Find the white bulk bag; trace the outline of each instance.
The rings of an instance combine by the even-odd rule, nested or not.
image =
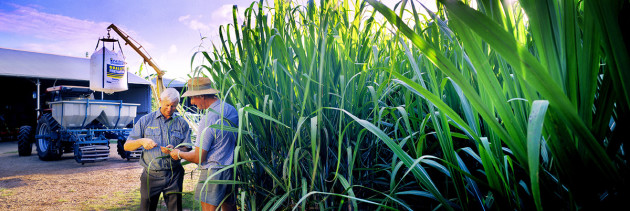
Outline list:
[[[93,53],[90,59],[91,74],[90,75],[90,89],[96,91],[100,91],[111,94],[111,93],[121,91],[126,91],[128,88],[127,70],[126,72],[124,58],[121,53],[117,53],[104,47]]]

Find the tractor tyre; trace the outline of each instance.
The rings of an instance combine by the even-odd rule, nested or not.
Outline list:
[[[130,152],[124,150],[124,145],[126,141],[125,139],[118,139],[117,144],[117,151],[120,156],[124,159],[128,159],[129,161]]]
[[[48,161],[60,159],[63,153],[61,145],[61,140],[58,139],[60,126],[53,118],[52,115],[47,113],[42,115],[38,122],[37,129],[37,135],[42,136],[48,136],[46,137],[39,137],[36,141],[38,155],[40,160]],[[58,137],[55,140],[52,136]]]
[[[29,156],[32,154],[33,138],[32,127],[30,126],[21,126],[19,130],[18,139],[18,152],[19,156]]]

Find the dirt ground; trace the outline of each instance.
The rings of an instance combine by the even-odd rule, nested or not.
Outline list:
[[[141,167],[136,160],[127,161],[121,158],[116,152],[116,144],[110,144],[110,155],[108,160],[103,162],[80,164],[75,161],[72,153],[65,153],[60,161],[39,161],[35,147],[33,147],[33,155],[25,157],[18,156],[17,149],[17,142],[0,142],[0,210],[134,210],[138,208]],[[189,192],[194,190],[198,175],[191,174],[195,168],[195,164],[185,165],[186,172],[184,192]]]

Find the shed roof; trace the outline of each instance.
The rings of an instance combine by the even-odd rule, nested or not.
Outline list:
[[[185,87],[186,83],[185,81],[181,81],[180,79],[176,79],[168,78],[163,77],[162,80],[164,84],[165,87],[180,88],[181,88]],[[150,80],[155,84],[156,83],[156,79],[155,77]]]
[[[0,76],[6,76],[23,77],[49,79],[78,80],[83,81],[89,81],[90,77],[90,60],[87,58],[74,57],[17,50],[4,48],[0,48]],[[150,82],[134,74],[129,72],[128,77],[128,82],[132,84],[150,84]]]

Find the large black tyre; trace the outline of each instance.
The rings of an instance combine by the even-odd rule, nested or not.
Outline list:
[[[40,159],[45,161],[56,160],[60,159],[63,153],[61,146],[61,140],[52,139],[51,135],[56,134],[59,138],[59,130],[60,126],[53,118],[51,114],[43,114],[38,122],[37,129],[37,135],[48,135],[48,137],[36,139],[37,149],[38,155]]]
[[[120,156],[124,159],[128,159],[129,161],[130,153],[130,152],[124,150],[124,145],[126,141],[125,139],[118,139],[117,144],[117,151]]]
[[[21,126],[19,130],[18,139],[18,152],[19,156],[30,156],[32,153],[33,135],[31,126]]]

